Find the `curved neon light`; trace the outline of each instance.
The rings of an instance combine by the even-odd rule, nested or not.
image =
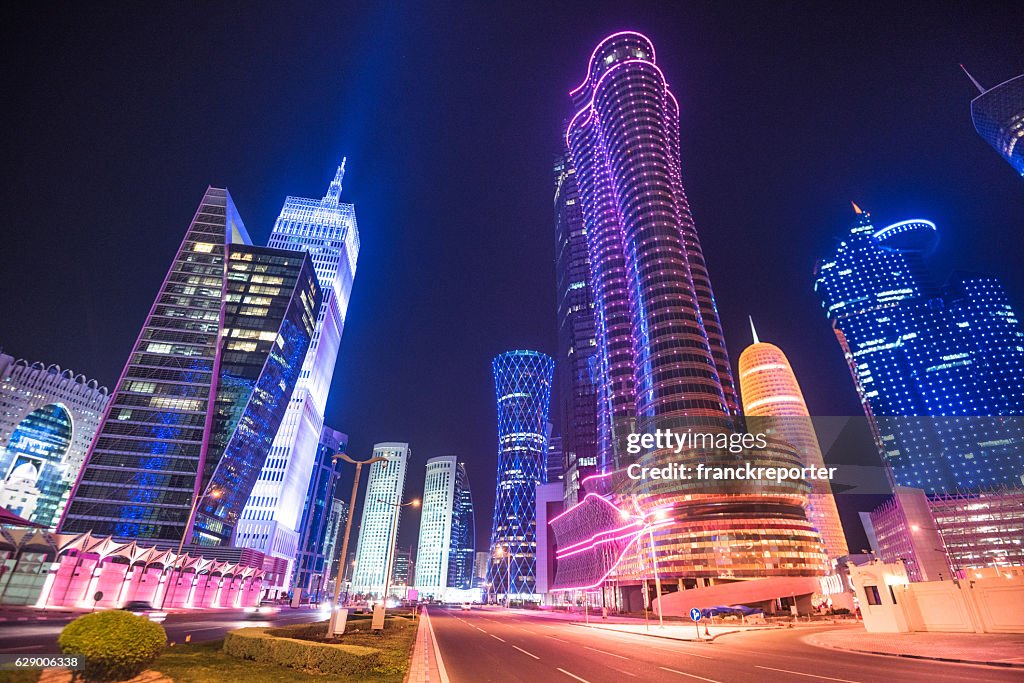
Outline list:
[[[631,35],[638,36],[648,43],[650,48],[651,56],[650,63],[656,62],[656,52],[652,40],[645,35],[636,31],[628,30],[624,30],[612,34],[600,41],[593,51],[588,63],[587,75],[581,84],[569,92],[570,97],[574,95],[586,86],[590,82],[594,60],[599,50],[614,38],[625,35]]]
[[[876,239],[880,239],[887,233],[891,231],[898,233],[905,232],[902,228],[917,227],[927,227],[937,232],[937,227],[930,221],[922,219],[911,219],[892,224],[881,229],[874,233],[873,236]]]
[[[596,92],[607,77],[621,67],[633,64],[643,64],[648,65],[656,70],[666,91],[671,97],[671,92],[663,72],[654,62],[642,59],[629,59],[617,63],[606,71],[592,88],[593,92],[589,100],[572,118],[566,129],[566,145],[569,146],[569,138],[576,121],[583,112],[588,111],[592,112]],[[678,102],[673,95],[672,98],[676,105],[677,113],[679,109]]]
[[[584,590],[596,587],[602,585],[609,575],[615,571],[618,565],[626,555],[630,548],[643,534],[648,529],[653,529],[668,523],[670,520],[646,526],[636,533],[625,547],[620,555],[612,565],[599,580],[591,584],[575,586],[563,588],[549,588],[552,592],[563,591]]]

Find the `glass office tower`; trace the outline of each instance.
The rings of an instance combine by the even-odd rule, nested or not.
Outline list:
[[[200,545],[227,545],[281,423],[312,337],[322,296],[308,255],[253,246],[227,190],[209,188],[198,208],[122,373],[60,526],[61,532],[108,535],[127,540],[144,539],[173,546],[181,539]]]
[[[492,361],[497,403],[498,427],[498,466],[494,513],[490,543],[491,561],[488,577],[492,593],[499,601],[537,601],[540,597],[536,593],[536,487],[543,483],[547,456],[546,441],[554,367],[554,359],[538,351],[518,350],[500,354]]]
[[[325,425],[322,430],[299,524],[298,549],[293,569],[293,588],[302,590],[308,595],[318,595],[327,584],[327,560],[333,552],[334,538],[328,538],[329,523],[339,472],[333,456],[346,450],[349,436]],[[244,545],[240,541],[236,533],[236,545]]]
[[[1010,164],[1020,176],[1024,176],[1024,73],[989,89],[984,88],[968,74],[980,94],[971,101],[971,116],[977,133]]]
[[[33,363],[0,353],[0,505],[19,516],[44,527],[51,527],[59,520],[109,400],[108,389],[82,375],[54,364]]]
[[[896,485],[924,489],[928,494],[1020,486],[1024,472],[1024,433],[1020,416],[1024,414],[1024,330],[999,281],[986,275],[955,273],[941,289],[932,284],[923,263],[938,239],[935,225],[925,220],[907,220],[879,229],[873,225],[869,214],[855,206],[855,224],[835,250],[816,267],[815,289],[845,355],[867,416],[872,420],[883,458],[890,464]]]
[[[586,233],[575,170],[565,155],[556,160],[554,170],[556,182],[554,202],[555,214],[555,261],[558,329],[558,356],[556,366],[557,395],[560,406],[560,430],[563,464],[555,469],[563,475],[565,501],[570,505],[577,503],[581,480],[597,472],[597,392],[594,374],[597,348],[590,263]],[[548,461],[549,472],[555,463]]]
[[[310,347],[284,419],[239,523],[236,544],[260,550],[266,554],[294,561],[299,550],[301,530],[300,516],[324,428],[324,415],[354,280],[359,249],[359,238],[354,205],[340,202],[345,166],[344,162],[338,168],[325,196],[317,200],[288,196],[268,240],[268,247],[309,253],[323,296]]]
[[[473,557],[475,550],[475,531],[472,498],[465,466],[456,456],[440,456],[427,460],[416,563],[416,587],[422,597],[442,599],[447,588],[466,589],[471,587]]]
[[[408,443],[389,442],[376,444],[373,449],[373,456],[387,459],[371,464],[359,531],[351,593],[384,598],[385,586],[388,580],[388,569],[393,563],[397,540],[398,526],[401,516],[405,482],[411,452]]]

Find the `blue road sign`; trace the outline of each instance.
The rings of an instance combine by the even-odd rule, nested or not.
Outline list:
[[[689,613],[692,620],[696,622],[700,621],[702,617],[701,611],[697,608],[691,608]]]

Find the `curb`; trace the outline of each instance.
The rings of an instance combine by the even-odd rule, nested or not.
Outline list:
[[[804,641],[813,646],[833,650],[891,657],[897,657],[920,660],[974,665],[1024,669],[1024,663],[1017,663],[956,658],[878,651],[848,647],[839,647],[818,642],[812,638]]]

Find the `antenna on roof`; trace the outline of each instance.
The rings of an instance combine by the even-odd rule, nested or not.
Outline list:
[[[984,94],[986,91],[984,87],[969,73],[965,66],[961,63],[959,66],[964,72],[976,88],[978,89],[979,93]]]
[[[760,343],[754,324],[752,320],[752,316],[748,316],[748,318],[750,325],[753,339],[753,343],[756,344]]]

